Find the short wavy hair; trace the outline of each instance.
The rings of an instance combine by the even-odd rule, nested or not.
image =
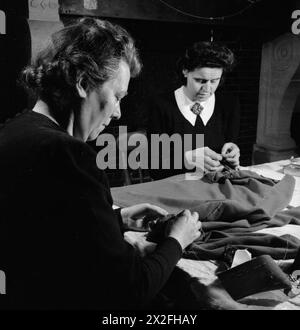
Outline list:
[[[93,18],[84,18],[75,23],[63,28],[51,36],[49,43],[37,56],[32,64],[24,69],[21,75],[21,83],[28,89],[34,93],[35,97],[40,99],[47,103],[51,110],[57,115],[67,116],[73,108],[79,108],[81,101],[76,88],[76,84],[80,79],[84,88],[88,91],[90,91],[99,86],[114,76],[119,66],[121,60],[125,61],[128,65],[130,69],[131,77],[137,76],[141,69],[141,64],[134,40],[127,31],[120,26],[107,21]]]
[[[177,65],[177,72],[182,82],[186,83],[186,79],[183,75],[182,71],[186,70],[189,72],[193,71],[196,69],[204,67],[215,68],[223,68],[223,74],[228,72],[232,70],[234,66],[235,62],[235,57],[233,53],[230,49],[223,45],[213,42],[207,42],[203,41],[194,43],[191,47],[187,48],[183,56],[178,60]]]

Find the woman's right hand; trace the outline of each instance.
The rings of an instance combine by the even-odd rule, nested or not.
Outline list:
[[[180,244],[183,250],[184,249],[200,236],[201,223],[199,220],[199,216],[197,212],[192,212],[192,213],[188,210],[184,210],[181,215],[176,218],[171,226],[170,231],[168,236],[176,239]]]
[[[211,171],[215,172],[220,171],[223,169],[223,165],[221,165],[220,161],[221,161],[223,157],[219,154],[214,151],[208,147],[205,147],[204,150],[204,169],[207,171]]]
[[[185,154],[186,159],[188,163],[189,164],[195,166],[201,170],[205,172],[215,172],[220,171],[223,169],[223,165],[219,162],[223,159],[222,155],[217,153],[208,147],[202,147],[193,150],[187,151]]]

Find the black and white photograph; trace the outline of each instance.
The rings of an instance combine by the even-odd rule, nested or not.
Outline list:
[[[122,326],[127,327],[158,326],[200,327],[207,311],[248,310],[300,310],[300,0],[0,0],[0,316],[12,311],[59,311],[92,312],[95,328]]]

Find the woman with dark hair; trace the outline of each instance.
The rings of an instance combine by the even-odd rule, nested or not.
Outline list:
[[[148,256],[142,258],[130,244],[124,240],[123,233],[126,229],[139,227],[145,216],[165,216],[167,211],[150,204],[141,204],[113,211],[109,186],[104,172],[96,167],[96,153],[84,142],[95,139],[111,120],[120,118],[120,101],[126,94],[130,78],[138,74],[141,66],[133,39],[124,29],[117,25],[97,19],[86,18],[53,34],[48,47],[40,53],[35,62],[23,71],[23,83],[36,95],[37,101],[33,109],[25,112],[7,123],[0,131],[0,203],[1,207],[0,234],[0,269],[6,272],[7,283],[6,308],[30,309],[134,309],[147,306],[165,284],[181,255],[183,249],[199,236],[200,223],[197,214],[186,210],[173,223],[165,240]]]
[[[170,158],[166,155],[161,155],[161,159],[168,159],[170,163],[170,169],[164,169],[161,162],[159,169],[153,169],[149,172],[154,179],[158,179],[190,171],[191,165],[198,165],[205,171],[219,171],[223,169],[222,160],[226,160],[232,166],[238,166],[240,153],[236,142],[239,131],[239,106],[236,96],[219,92],[217,90],[226,73],[231,70],[234,63],[234,55],[231,50],[224,46],[209,42],[197,42],[192,45],[178,62],[178,72],[181,78],[183,85],[177,90],[159,95],[151,102],[149,108],[148,137],[151,142],[151,134],[161,134],[166,133],[169,137],[175,133],[181,137],[182,146],[176,145],[171,149]],[[191,134],[193,139],[189,149],[183,149],[184,138]],[[181,167],[176,166],[173,153],[182,155]],[[203,134],[204,140],[196,140],[196,134]],[[199,164],[192,161],[193,157],[199,160]]]

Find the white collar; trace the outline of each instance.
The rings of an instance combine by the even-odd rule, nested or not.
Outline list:
[[[182,114],[185,118],[187,120],[188,120],[194,127],[196,122],[197,116],[190,110],[191,106],[196,102],[194,102],[188,98],[184,92],[184,86],[181,86],[181,87],[174,91],[176,101],[179,109]],[[203,107],[204,108],[200,116],[205,126],[211,117],[214,111],[215,101],[215,94],[213,94],[209,99],[204,102],[199,102]]]

